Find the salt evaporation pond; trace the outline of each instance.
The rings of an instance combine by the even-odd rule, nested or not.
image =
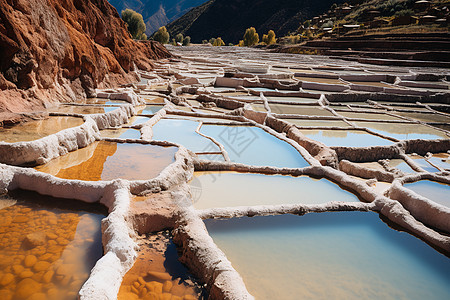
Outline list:
[[[393,159],[389,161],[389,166],[394,167],[404,172],[405,173],[414,173],[415,171],[402,159]]]
[[[52,116],[45,119],[39,120],[35,120],[23,123],[10,127],[0,127],[0,141],[8,142],[10,143],[36,140],[41,138],[58,132],[65,129],[75,127],[82,125],[85,121],[81,118],[75,117],[56,117]]]
[[[198,209],[221,207],[264,205],[291,204],[318,204],[332,201],[355,202],[359,201],[355,195],[342,189],[336,184],[326,179],[316,179],[306,176],[296,177],[277,175],[270,175],[243,173],[203,172],[195,172],[193,180],[190,183],[191,191],[193,195],[194,207]]]
[[[438,172],[439,170],[426,161],[422,156],[416,155],[409,155],[409,157],[413,159],[415,164],[423,169],[428,172]]]
[[[165,232],[145,235],[145,245],[141,245],[137,259],[133,266],[125,275],[120,288],[118,296],[118,300],[143,299],[177,299],[190,300],[199,299],[199,295],[203,292],[193,284],[192,278],[187,269],[178,259],[177,249],[170,236]]]
[[[309,166],[309,165],[296,149],[287,143],[257,127],[241,126],[203,125],[200,131],[205,135],[213,137],[219,142],[223,144],[229,155],[231,160],[235,162],[259,166],[269,166],[299,168]]]
[[[210,140],[202,136],[195,132],[200,122],[195,121],[178,119],[163,119],[159,121],[152,127],[153,131],[153,135],[152,139],[155,140],[168,141],[180,144],[195,152],[217,152],[221,150]]]
[[[445,123],[450,123],[450,115],[448,116],[443,115],[439,114],[431,113],[409,112],[395,112],[395,114],[409,118],[417,120],[424,122],[430,122],[434,123],[438,122]]]
[[[141,113],[142,114],[154,114],[156,113],[163,108],[163,105],[147,105],[143,110]]]
[[[353,112],[347,112],[338,111],[337,113],[342,116],[348,118],[361,119],[378,120],[382,121],[383,120],[401,120],[403,119],[393,116],[382,113],[373,113]]]
[[[333,116],[333,114],[327,110],[318,106],[317,107],[313,106],[290,105],[282,104],[269,104],[272,113],[281,114],[295,114],[300,115],[323,116]],[[263,104],[253,104],[252,107],[257,111],[266,111]]]
[[[280,97],[266,96],[266,98],[270,104],[271,101],[283,102],[292,103],[290,102],[305,103],[317,103],[318,101],[319,100],[314,98],[296,97],[288,97],[282,96]]]
[[[445,133],[430,127],[418,124],[398,124],[375,122],[354,122],[359,126],[368,128],[375,132],[400,140],[419,139],[442,139],[449,138]]]
[[[435,165],[443,169],[444,170],[450,170],[450,154],[444,153],[439,153],[437,154],[433,154],[433,156],[429,158],[429,161]]]
[[[206,226],[214,241],[227,256],[236,270],[240,273],[250,293],[258,299],[437,299],[448,299],[450,295],[450,260],[420,240],[406,233],[393,230],[383,223],[375,213],[351,212],[329,212],[318,214],[309,214],[302,216],[287,215],[220,220],[205,220]]]
[[[351,126],[349,125],[343,121],[325,120],[321,120],[301,119],[280,119],[286,122],[291,123],[300,127],[340,127],[347,128]]]
[[[105,180],[112,180],[118,178],[133,180],[142,180],[154,178],[166,167],[175,160],[174,156],[178,148],[176,147],[165,147],[135,143],[119,143],[100,141],[52,160],[46,164],[35,167],[38,171],[45,172],[60,178],[92,181]]]
[[[328,146],[333,147],[359,147],[378,146],[391,145],[393,142],[371,134],[367,133],[363,131],[349,130],[319,130],[301,129],[300,131],[306,136],[312,139],[323,143]]]
[[[150,118],[141,116],[135,116],[131,118],[127,124],[132,126],[141,125],[145,123],[150,120]]]
[[[58,107],[50,110],[50,112],[54,112],[72,114],[100,114],[107,113],[115,110],[120,108],[116,106],[99,106],[79,105],[62,105]]]
[[[420,195],[425,197],[437,203],[445,206],[450,207],[450,186],[444,183],[437,182],[428,180],[422,180],[412,183],[408,183],[403,186],[415,192]]]
[[[135,129],[119,128],[121,129],[109,129],[101,130],[100,133],[101,137],[110,138],[132,139],[140,139],[141,135],[140,131]]]
[[[65,199],[59,199],[43,196],[33,192],[15,191],[0,200],[0,220],[0,299],[77,299],[78,292],[82,285],[87,279],[92,268],[98,259],[103,255],[101,235],[101,220],[108,211],[101,205],[89,205],[77,201]],[[9,201],[10,205],[16,201],[18,202],[12,206],[4,207]]]

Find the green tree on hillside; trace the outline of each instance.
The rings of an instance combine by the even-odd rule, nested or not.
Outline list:
[[[246,31],[243,38],[244,44],[244,46],[248,46],[246,47],[252,46],[258,43],[259,41],[259,36],[254,27],[251,27],[246,30]]]
[[[215,39],[213,44],[211,45],[216,46],[225,46],[225,44],[221,37],[219,37]]]
[[[146,33],[145,35],[146,27],[142,15],[130,9],[126,9],[122,11],[122,18],[127,24],[128,29],[133,38],[136,39],[146,40],[147,38]]]
[[[169,32],[168,34],[167,30],[165,26],[161,27],[160,27],[156,33],[154,35],[154,40],[159,42],[163,44],[165,44],[169,43],[170,37]]]
[[[186,36],[185,38],[184,36],[183,43],[182,41],[183,46],[190,46],[191,42],[191,38],[190,36]]]
[[[184,40],[183,34],[180,33],[175,36],[175,40],[177,43],[181,43],[182,44],[183,42],[183,38]]]
[[[262,42],[266,44],[266,45],[270,45],[276,43],[276,39],[275,32],[272,30],[271,29],[268,33],[263,35]]]

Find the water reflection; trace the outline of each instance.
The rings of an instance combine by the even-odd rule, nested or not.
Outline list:
[[[428,180],[423,180],[412,183],[408,183],[404,185],[406,188],[410,189],[419,194],[437,203],[445,206],[450,207],[450,186],[446,184]]]
[[[141,180],[155,178],[166,167],[174,161],[174,156],[177,150],[177,147],[163,147],[151,145],[128,143],[117,143],[103,141],[96,142],[87,147],[69,153],[65,155],[52,160],[48,163],[34,168],[40,171],[54,175],[60,178],[86,180],[90,181],[109,180],[120,178],[131,180]]]
[[[224,145],[232,161],[249,165],[264,166],[289,167],[305,167],[309,165],[294,147],[259,128],[255,127],[241,126],[203,125],[200,131],[206,135],[211,136]]]
[[[413,236],[406,233],[393,230],[381,222],[377,214],[357,212],[309,214],[300,217],[290,215],[221,220],[206,220],[205,224],[214,241],[225,253],[233,265],[242,276],[250,293],[258,299],[429,299],[447,299],[450,294],[450,260]]]
[[[193,179],[190,183],[194,202],[194,206],[198,209],[221,207],[262,205],[293,204],[299,203],[306,204],[319,204],[333,201],[356,202],[360,200],[355,195],[342,189],[336,184],[326,179],[314,179],[306,176],[296,177],[276,175],[272,176],[259,174],[214,172],[196,172]]]
[[[85,121],[81,118],[71,117],[52,117],[54,116],[41,120],[35,120],[23,123],[21,123],[11,127],[0,127],[0,141],[10,142],[11,143],[15,142],[28,141],[36,140],[41,138],[58,132],[65,129],[82,125]]]
[[[378,146],[391,145],[393,142],[368,133],[362,131],[340,130],[319,130],[301,129],[300,131],[306,136],[310,138],[323,143],[328,146],[353,147],[359,147]]]

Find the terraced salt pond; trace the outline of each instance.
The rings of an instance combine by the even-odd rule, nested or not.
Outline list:
[[[154,114],[156,113],[163,108],[163,105],[147,105],[143,110],[141,113],[142,114]]]
[[[141,125],[149,121],[150,119],[151,118],[140,116],[135,116],[131,118],[127,124],[132,126]]]
[[[21,191],[13,191],[9,195],[0,197],[0,284],[2,288],[0,292],[0,299],[77,299],[78,292],[82,285],[88,277],[92,268],[98,259],[103,255],[101,237],[101,220],[107,212],[105,208],[97,204],[89,205],[66,199],[59,199],[43,196],[36,193]]]
[[[395,112],[397,115],[428,123],[450,123],[450,116],[440,115],[430,113],[410,112]]]
[[[323,143],[328,146],[333,147],[361,147],[378,146],[389,145],[393,142],[368,133],[363,131],[349,130],[319,130],[301,129],[300,131],[306,136],[312,139]]]
[[[423,169],[428,172],[438,172],[438,169],[433,166],[425,160],[422,156],[416,155],[409,155],[414,161],[414,163]]]
[[[436,153],[438,154],[433,154],[433,156],[428,159],[432,164],[441,168],[444,170],[450,170],[450,154],[446,153]]]
[[[52,160],[46,164],[36,167],[35,169],[42,172],[48,173],[57,177],[67,179],[75,179],[91,181],[106,180],[112,180],[117,178],[121,178],[131,180],[147,180],[156,177],[167,166],[174,161],[174,156],[178,148],[174,147],[163,147],[151,145],[128,143],[118,143],[101,141],[93,143],[89,146],[67,154]]]
[[[135,129],[119,128],[121,129],[109,129],[101,130],[100,133],[101,137],[110,138],[131,139],[140,139],[141,135],[140,131]]]
[[[394,138],[399,140],[418,139],[444,139],[449,137],[445,133],[436,129],[419,124],[398,124],[375,122],[355,122],[357,126],[368,128],[375,132]]]
[[[338,114],[344,117],[348,118],[359,119],[381,120],[401,120],[401,118],[389,115],[382,113],[374,113],[354,112],[345,112],[339,111]]]
[[[448,271],[450,267],[450,260],[427,245],[408,234],[393,230],[383,223],[375,213],[350,212],[331,212],[301,216],[288,215],[219,220],[205,220],[206,226],[215,243],[223,250],[236,270],[241,274],[248,289],[257,299],[298,299],[303,298],[326,299],[446,299],[450,293],[450,279]]]
[[[394,167],[406,173],[412,173],[416,172],[403,160],[401,159],[393,159],[389,161],[389,166]]]
[[[163,119],[159,121],[152,127],[153,131],[153,140],[165,140],[180,144],[195,152],[217,152],[221,150],[210,140],[202,136],[195,132],[200,123],[196,121],[176,119]]]
[[[62,113],[73,114],[87,114],[85,115],[92,114],[101,114],[109,112],[115,110],[119,108],[118,106],[98,106],[78,105],[62,105],[58,107],[50,110],[50,112]]]
[[[58,132],[65,129],[75,127],[82,125],[85,121],[81,118],[73,117],[60,117],[52,116],[45,119],[39,120],[35,120],[23,123],[10,127],[0,127],[0,141],[12,143],[17,142],[31,141],[36,140],[41,138]]]
[[[294,124],[300,127],[342,127],[344,128],[349,127],[351,126],[343,121],[325,120],[321,120],[301,119],[280,119],[286,122]]]
[[[271,101],[284,102],[288,102],[286,103],[292,102],[308,104],[313,103],[317,103],[318,99],[313,98],[295,97],[276,97],[266,96],[266,98],[269,102],[270,103]]]
[[[309,165],[301,155],[292,146],[259,128],[255,127],[241,126],[202,125],[200,132],[215,139],[219,142],[223,144],[229,155],[232,161],[257,166],[265,166],[288,167],[296,168],[304,167]]]
[[[141,236],[142,243],[138,257],[132,268],[126,274],[121,285],[118,296],[118,300],[143,299],[177,299],[190,300],[199,299],[203,291],[193,283],[193,279],[186,268],[178,259],[177,247],[173,242],[170,236],[167,232],[160,232]]]
[[[219,207],[246,206],[280,204],[293,204],[297,203],[306,204],[319,204],[333,201],[354,202],[360,201],[355,195],[342,189],[336,184],[326,179],[316,179],[305,176],[297,177],[274,175],[274,176],[259,174],[236,173],[222,172],[196,172],[193,179],[190,183],[195,208],[200,209]]]
[[[269,104],[272,113],[281,114],[295,114],[300,115],[323,116],[333,116],[333,114],[327,110],[318,106],[317,107],[311,106],[292,105],[278,104]],[[262,104],[253,104],[252,107],[257,111],[267,111]]]
[[[423,180],[412,183],[408,183],[404,185],[408,189],[412,190],[418,194],[427,198],[437,203],[445,206],[450,208],[450,186],[444,183],[441,183],[428,180]]]

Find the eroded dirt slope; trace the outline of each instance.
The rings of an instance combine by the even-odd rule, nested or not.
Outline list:
[[[13,120],[19,118],[16,113],[28,112],[42,108],[54,101],[75,101],[86,96],[92,96],[96,87],[108,87],[129,81],[136,75],[132,71],[136,68],[147,70],[151,68],[152,60],[170,56],[164,47],[158,43],[148,41],[142,42],[133,41],[127,31],[126,26],[115,9],[105,0],[0,0],[0,120]]]

